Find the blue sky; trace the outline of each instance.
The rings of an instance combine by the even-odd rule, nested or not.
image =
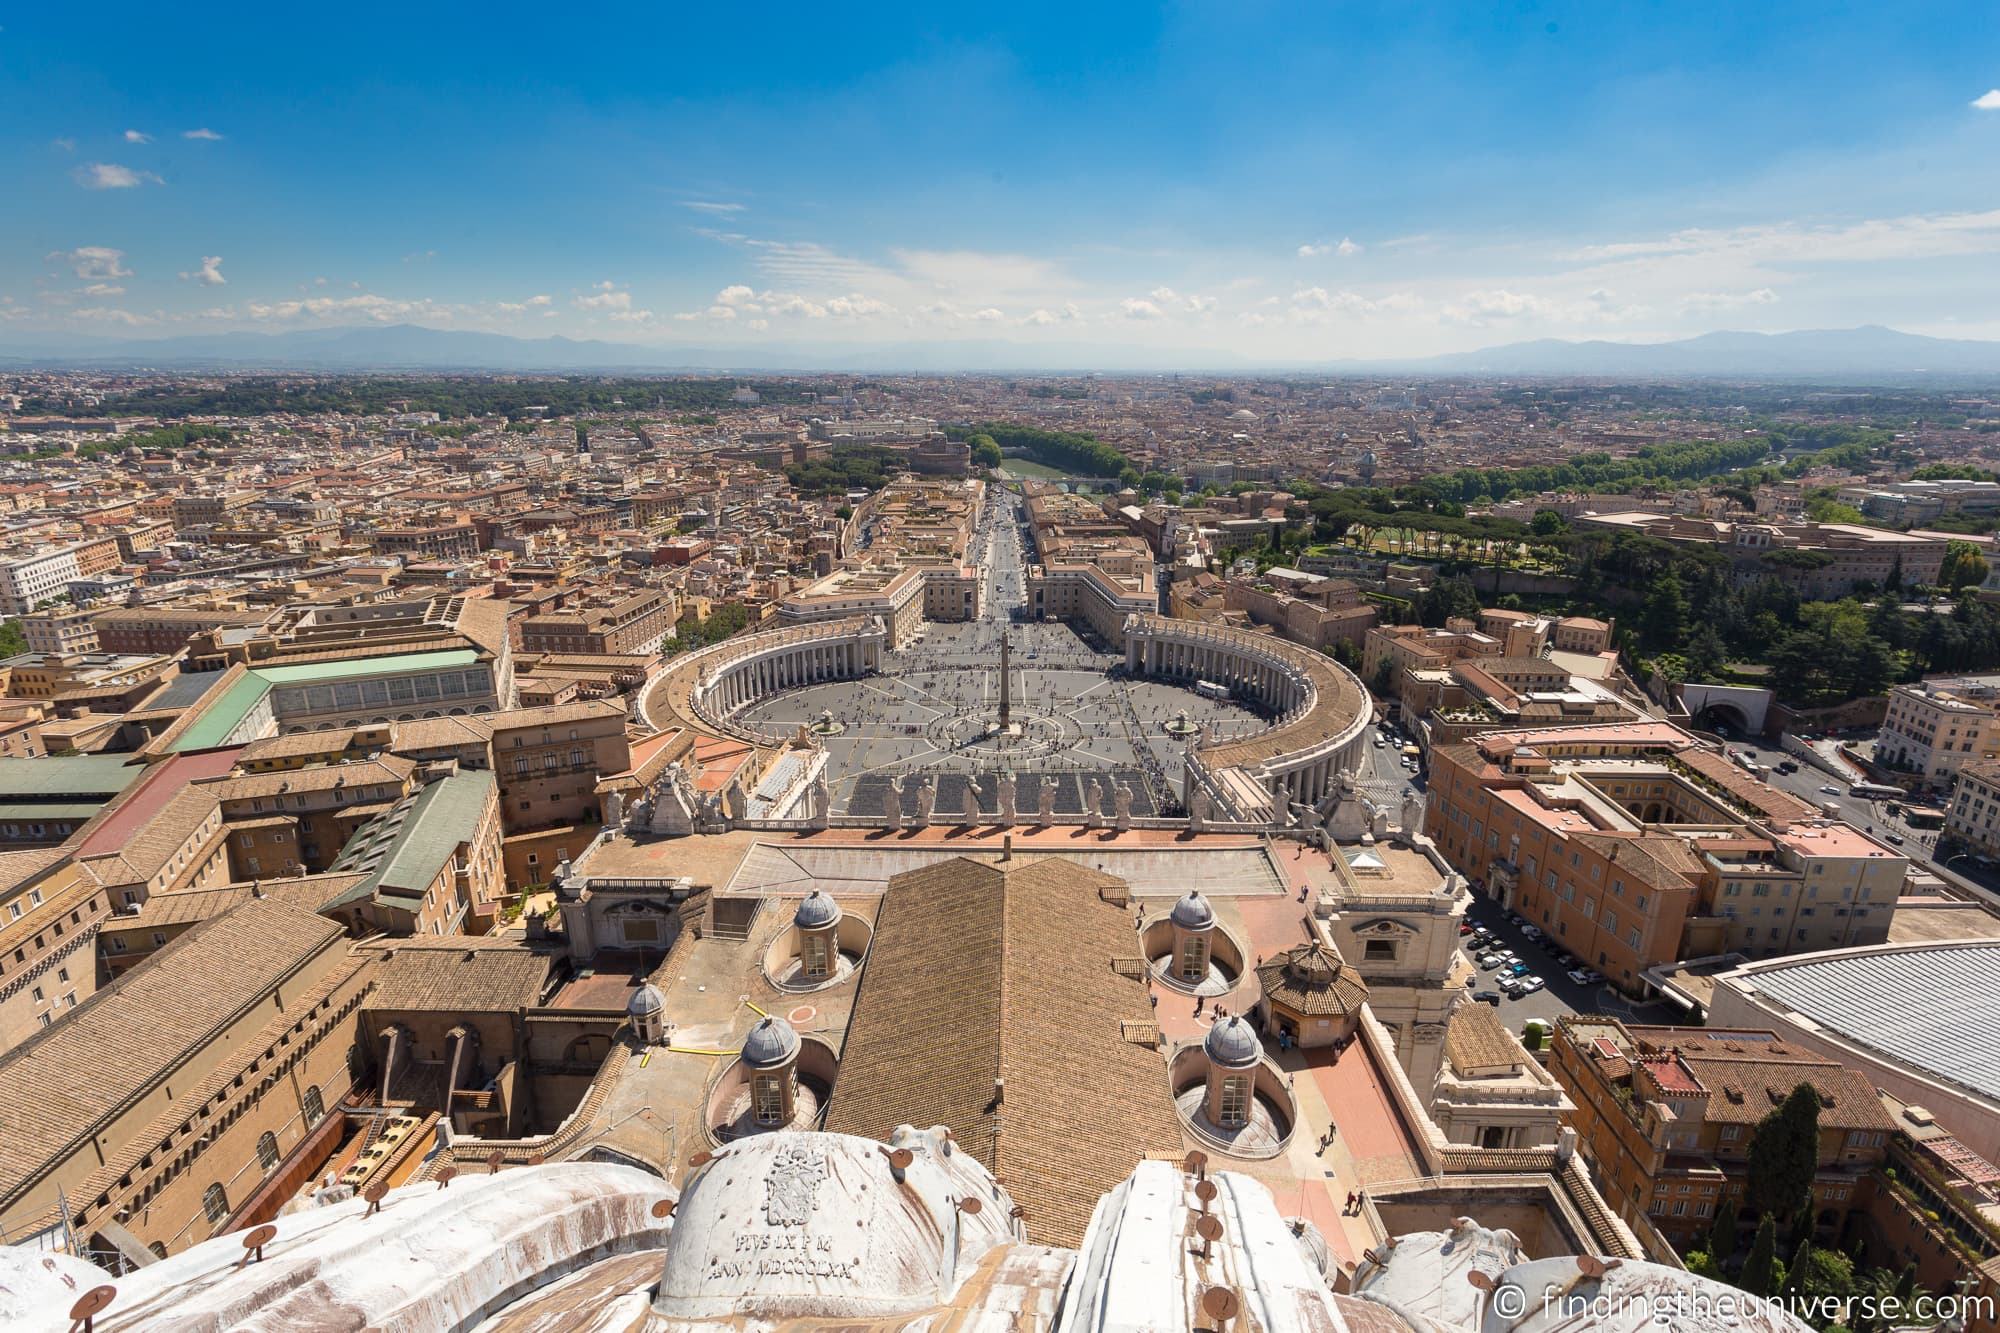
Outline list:
[[[1946,335],[2000,337],[2000,11],[1987,4],[1068,5],[555,8],[97,8],[87,25],[54,5],[0,16],[0,332],[140,335],[401,322],[666,344],[832,346],[965,339],[1307,359],[1442,351],[1542,336],[1656,339],[1720,328],[1786,329],[1876,323]]]

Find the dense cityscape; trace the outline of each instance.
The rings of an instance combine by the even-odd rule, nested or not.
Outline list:
[[[1390,1238],[1475,1228],[1510,1264],[1583,1254],[1778,1295],[1776,1273],[1891,1298],[1988,1290],[2000,1089],[1974,1030],[2000,992],[2000,577],[2000,399],[1974,390],[1850,392],[1807,385],[1297,378],[103,374],[64,371],[0,380],[5,496],[0,1084],[10,1112],[0,1223],[11,1243],[142,1292],[127,1317],[219,1318],[257,1279],[200,1276],[259,1237],[378,1317],[404,1299],[443,1325],[452,1282],[522,1283],[523,1252],[431,1257],[417,1295],[392,1297],[350,1264],[444,1222],[442,1185],[495,1175],[481,1225],[562,1226],[639,1262],[592,1276],[692,1265],[651,1307],[669,1321],[730,1301],[875,1284],[873,1252],[746,1268],[689,1220],[717,1161],[754,1150],[782,1173],[871,1171],[842,1134],[924,1157],[940,1191],[1006,1189],[983,1243],[1094,1250],[1163,1205],[1149,1171],[1231,1180],[1249,1246],[1273,1233],[1340,1320],[1419,1279]],[[1001,1269],[948,1296],[965,1309],[1056,1293],[1062,1268]],[[582,1311],[580,1294],[531,1281],[511,1318]],[[1205,1252],[1183,1260],[1196,1293],[1254,1280]]]

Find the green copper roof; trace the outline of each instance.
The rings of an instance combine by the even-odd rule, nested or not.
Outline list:
[[[131,754],[52,757],[0,759],[0,800],[18,800],[74,803],[82,799],[97,798],[100,805],[144,775],[146,768],[130,764]]]
[[[470,841],[497,782],[491,772],[469,769],[431,783],[400,802],[392,810],[355,830],[328,872],[361,873],[367,876],[321,908],[340,906],[372,896],[417,899],[430,887],[458,845]]]
[[[171,747],[177,752],[209,749],[230,743],[233,732],[272,687],[344,681],[367,677],[471,666],[478,661],[478,653],[470,648],[248,669]],[[240,743],[257,737],[237,737]]]
[[[274,685],[292,685],[354,679],[362,677],[473,665],[479,655],[472,649],[453,649],[373,658],[361,658],[254,669],[253,673]]]

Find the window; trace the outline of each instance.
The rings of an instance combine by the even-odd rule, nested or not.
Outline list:
[[[302,1111],[305,1122],[309,1125],[315,1124],[325,1116],[325,1110],[322,1095],[316,1084],[307,1088],[302,1098]]]
[[[268,1171],[278,1163],[280,1156],[278,1145],[274,1135],[267,1131],[260,1135],[256,1145],[257,1157],[262,1168]]]
[[[779,1076],[761,1075],[755,1079],[755,1120],[762,1125],[774,1126],[782,1123],[783,1111],[783,1091]]]
[[[1365,942],[1364,958],[1369,961],[1396,961],[1398,949],[1397,941],[1380,939],[1372,939]]]
[[[1197,981],[1205,978],[1208,972],[1207,943],[1205,937],[1199,934],[1190,934],[1183,944],[1180,973],[1183,980]]]
[[[221,1183],[211,1183],[203,1194],[203,1211],[206,1218],[211,1224],[219,1224],[226,1219],[229,1213],[229,1207],[226,1193]]]
[[[1239,1127],[1247,1123],[1248,1080],[1240,1075],[1231,1075],[1223,1080],[1220,1092],[1218,1114],[1218,1123],[1225,1128]]]

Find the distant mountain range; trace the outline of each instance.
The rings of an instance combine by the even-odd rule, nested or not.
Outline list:
[[[1179,352],[1089,345],[944,340],[859,346],[798,344],[749,347],[659,347],[560,337],[530,338],[402,324],[262,333],[227,333],[119,340],[59,335],[0,343],[0,365],[21,367],[469,371],[973,371],[1206,371],[1554,377],[1802,379],[1873,383],[2000,381],[2000,342],[1932,338],[1877,326],[1782,333],[1716,332],[1682,340],[1643,344],[1545,339],[1418,359],[1273,362],[1226,352]]]

